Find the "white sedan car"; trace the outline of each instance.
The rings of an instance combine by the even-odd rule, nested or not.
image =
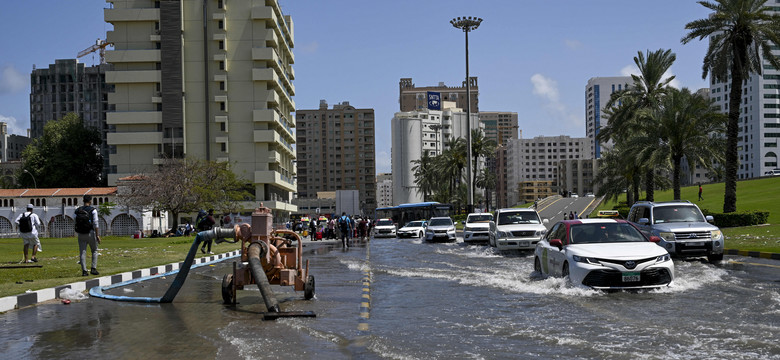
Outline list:
[[[396,232],[399,238],[421,238],[424,236],[427,225],[427,220],[420,220],[416,221],[410,221]]]
[[[536,245],[534,260],[534,270],[544,275],[568,277],[572,284],[579,284],[598,289],[638,289],[662,287],[671,284],[674,278],[674,265],[667,251],[655,244],[661,239],[655,237],[647,238],[633,225],[623,220],[605,219],[563,220],[554,225],[545,238]]]

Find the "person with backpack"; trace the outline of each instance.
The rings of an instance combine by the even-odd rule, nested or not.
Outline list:
[[[77,233],[80,257],[80,262],[82,270],[82,276],[95,275],[100,275],[97,270],[98,250],[98,246],[101,242],[99,234],[99,223],[97,210],[91,206],[92,196],[87,194],[83,196],[84,205],[76,209],[75,214],[75,232]],[[90,273],[86,269],[86,249],[88,245],[92,254]]]
[[[15,222],[17,226],[24,244],[24,263],[28,263],[39,262],[36,256],[40,245],[37,228],[41,226],[40,218],[33,211],[33,204],[27,204],[27,211],[22,213],[16,218]],[[28,250],[31,245],[32,247],[32,258],[28,258]]]
[[[347,248],[348,246],[347,239],[348,233],[350,230],[350,220],[347,216],[345,212],[342,212],[342,216],[339,218],[338,223],[341,237],[342,245],[343,247]]]
[[[196,227],[198,228],[198,231],[207,231],[212,229],[216,222],[213,216],[213,209],[209,209],[208,213],[202,218],[199,213],[199,219],[196,223]],[[213,238],[203,242],[201,248],[201,252],[205,254],[206,252],[206,248],[208,248],[208,254],[214,254],[211,249],[213,241]]]

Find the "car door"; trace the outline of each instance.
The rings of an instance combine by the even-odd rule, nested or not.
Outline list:
[[[561,223],[556,223],[553,227],[547,234],[543,243],[542,250],[541,259],[542,269],[544,273],[549,274],[554,274],[555,265],[555,259],[553,254],[560,251],[555,247],[550,244],[550,240],[557,239],[557,235],[561,227],[565,227],[565,225]]]
[[[562,250],[555,246],[551,246],[548,254],[549,274],[557,276],[561,275],[562,266],[565,261],[565,247],[567,243],[566,231],[567,227],[565,223],[560,223],[551,231],[552,235],[551,239],[560,239],[564,246]]]

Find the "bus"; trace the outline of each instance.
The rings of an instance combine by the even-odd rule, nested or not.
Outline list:
[[[449,204],[442,204],[438,202],[422,202],[420,203],[412,203],[402,204],[392,207],[377,208],[375,214],[375,219],[389,218],[400,227],[410,221],[421,220],[427,220],[433,217],[440,217],[451,216],[453,207]]]

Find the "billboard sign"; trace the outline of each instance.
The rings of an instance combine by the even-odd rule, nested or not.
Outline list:
[[[441,110],[441,96],[440,92],[427,92],[428,104],[428,109],[431,110]]]

